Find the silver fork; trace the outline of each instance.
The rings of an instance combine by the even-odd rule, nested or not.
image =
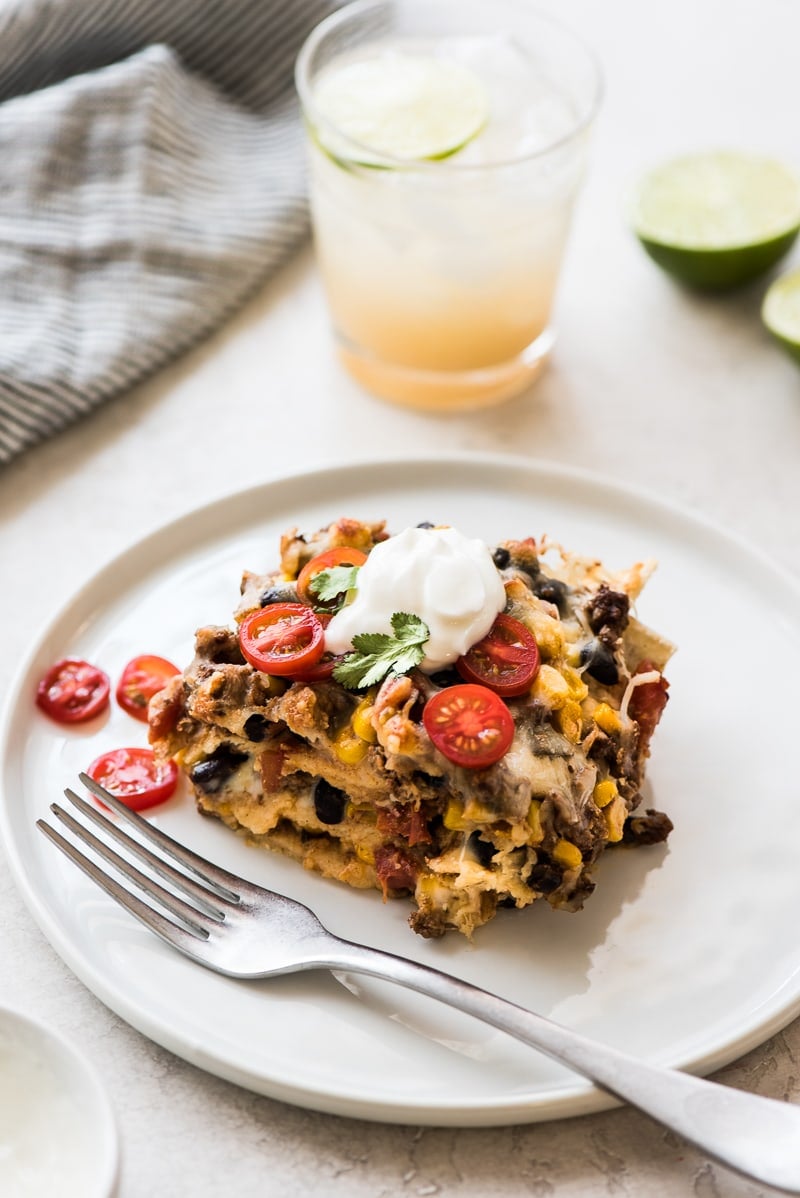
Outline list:
[[[134,866],[58,804],[51,804],[51,812],[84,844],[132,883],[150,902],[143,901],[86,856],[46,821],[36,821],[42,832],[110,896],[164,940],[196,962],[219,973],[238,978],[261,978],[304,970],[323,969],[360,973],[394,982],[462,1010],[550,1056],[679,1133],[705,1153],[751,1179],[794,1194],[800,1194],[800,1107],[736,1090],[683,1073],[646,1064],[567,1029],[517,1005],[442,972],[395,955],[344,940],[327,931],[308,907],[231,874],[192,852],[135,813],[83,773],[80,780],[104,804],[135,829],[134,838],[96,807],[67,788],[65,797],[89,821],[183,895],[182,899]]]

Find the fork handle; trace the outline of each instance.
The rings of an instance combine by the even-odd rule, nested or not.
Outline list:
[[[602,1089],[645,1112],[684,1137],[708,1155],[753,1180],[800,1195],[800,1106],[758,1096],[670,1069],[649,1065],[590,1039],[478,987],[434,969],[385,952],[331,938],[325,960],[317,962],[321,967],[364,974],[393,982],[429,996],[484,1021],[549,1056],[596,1083]]]

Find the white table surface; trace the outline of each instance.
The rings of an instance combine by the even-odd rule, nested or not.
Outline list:
[[[291,470],[369,455],[449,449],[504,451],[581,466],[634,482],[690,507],[759,545],[787,568],[800,573],[800,371],[771,344],[758,319],[763,281],[727,298],[697,298],[677,290],[648,261],[626,229],[622,212],[626,190],[642,170],[672,153],[712,146],[753,147],[800,165],[796,112],[800,8],[786,0],[678,0],[668,5],[552,0],[549,7],[583,30],[606,64],[607,95],[558,299],[559,342],[549,370],[532,393],[493,412],[434,418],[382,404],[357,390],[333,360],[324,304],[310,251],[297,258],[228,326],[169,370],[0,472],[0,615],[5,633],[0,678],[4,692],[28,642],[63,599],[120,548],[196,504]],[[0,1000],[23,1007],[68,1034],[102,1071],[118,1117],[123,1148],[122,1198],[207,1198],[212,1195],[374,1198],[646,1195],[751,1196],[766,1192],[734,1177],[632,1110],[621,1110],[555,1123],[486,1130],[444,1130],[375,1125],[290,1108],[204,1074],[125,1026],[71,975],[30,918],[0,859]],[[721,1073],[724,1081],[778,1098],[800,1101],[799,1021]],[[748,646],[732,646],[747,673]]]

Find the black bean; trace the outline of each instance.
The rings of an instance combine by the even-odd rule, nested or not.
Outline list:
[[[498,569],[502,570],[507,568],[511,561],[511,555],[508,549],[499,545],[493,552],[492,556],[494,563]]]
[[[248,759],[248,754],[237,750],[227,744],[222,744],[207,758],[199,762],[191,769],[190,776],[191,780],[196,787],[206,793],[216,793],[241,764]]]
[[[267,588],[260,597],[259,602],[261,608],[277,603],[297,603],[297,594],[295,586],[283,585],[274,585]]]
[[[597,681],[606,686],[615,686],[619,680],[618,668],[612,652],[600,639],[593,639],[585,644],[581,649],[580,656],[580,664],[586,667],[586,672]]]
[[[426,521],[418,523],[416,527],[420,529],[432,529],[436,526],[432,522]]]
[[[459,684],[463,682],[462,678],[454,668],[448,667],[430,675],[430,681],[437,687],[444,688]]]
[[[569,586],[560,580],[540,574],[533,579],[532,586],[533,593],[542,599],[555,605],[559,611],[559,615],[564,616],[567,611],[567,597],[569,593]]]
[[[473,832],[470,836],[468,842],[469,847],[474,853],[480,865],[485,868],[489,868],[496,850],[494,845],[482,839],[478,832]]]
[[[254,742],[260,742],[264,740],[268,731],[269,723],[264,716],[254,713],[245,721],[244,728],[244,732],[248,739]]]
[[[314,791],[314,803],[316,816],[323,824],[332,825],[340,823],[344,817],[348,798],[345,792],[333,786],[324,779],[320,778],[316,783]]]
[[[555,890],[560,884],[562,879],[561,873],[554,865],[544,862],[534,866],[529,877],[529,883],[532,888],[544,894],[548,894]]]

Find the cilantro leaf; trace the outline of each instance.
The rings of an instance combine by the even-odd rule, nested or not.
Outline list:
[[[430,636],[429,627],[418,617],[409,613],[394,613],[391,619],[393,635],[386,633],[364,633],[353,636],[353,649],[333,671],[333,677],[344,686],[351,689],[358,689],[377,684],[390,674],[398,675],[407,673],[424,659],[424,646]]]
[[[332,602],[349,591],[355,588],[357,576],[359,570],[359,566],[340,565],[321,571],[310,580],[308,587],[311,593],[322,603]]]

